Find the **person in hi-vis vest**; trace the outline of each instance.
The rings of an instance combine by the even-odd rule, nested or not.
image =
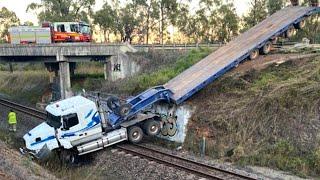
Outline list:
[[[16,130],[16,126],[17,122],[16,113],[12,110],[11,109],[8,115],[8,119],[9,129],[10,132],[15,132]]]

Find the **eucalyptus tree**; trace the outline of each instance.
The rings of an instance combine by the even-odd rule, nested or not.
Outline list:
[[[95,0],[42,0],[38,3],[32,3],[28,5],[27,9],[28,13],[30,11],[37,13],[38,19],[40,22],[47,21],[57,22],[60,21],[89,21],[89,17],[93,14],[92,7],[95,3]]]

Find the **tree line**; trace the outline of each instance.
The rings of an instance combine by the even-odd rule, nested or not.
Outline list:
[[[232,0],[197,0],[198,6],[195,10],[192,6],[192,0],[136,0],[126,1],[126,4],[121,4],[119,0],[109,0],[96,12],[92,11],[96,0],[41,0],[41,3],[32,3],[28,5],[27,12],[36,12],[39,22],[48,21],[54,22],[65,21],[84,21],[89,22],[97,28],[99,32],[103,34],[103,41],[107,42],[118,41],[148,44],[153,43],[165,44],[172,43],[203,43],[226,42],[231,40],[240,33],[245,31],[260,22],[268,16],[285,7],[291,1],[287,0],[251,0],[249,12],[240,18],[236,12],[236,8]],[[310,38],[314,42],[320,42],[319,31],[319,15],[309,20],[304,31],[299,33],[295,38],[300,38],[304,36]],[[5,34],[8,27],[20,23],[14,12],[11,12],[5,8],[0,9],[0,20],[2,29],[1,38]],[[307,4],[309,0],[304,0],[303,4]],[[170,26],[171,32],[167,31]]]

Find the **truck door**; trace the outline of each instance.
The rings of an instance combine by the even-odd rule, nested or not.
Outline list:
[[[80,136],[82,132],[81,129],[85,128],[83,127],[82,126],[80,122],[79,124],[79,119],[77,114],[75,113],[73,113],[68,115],[62,116],[62,121],[61,138],[63,139],[67,139],[72,145],[72,142],[77,140],[82,137]]]
[[[75,113],[64,116],[62,116],[62,125],[61,138],[66,140],[71,143],[72,146],[74,146],[88,142],[92,140],[100,138],[102,135],[101,131],[102,132],[100,124],[99,116],[95,113],[93,113],[87,118],[83,118],[80,113],[80,115]]]

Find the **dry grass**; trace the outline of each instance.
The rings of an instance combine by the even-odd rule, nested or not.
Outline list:
[[[320,87],[320,58],[315,58],[303,63],[295,62],[287,62],[279,66],[273,65],[260,72],[252,71],[243,75],[233,76],[228,75],[212,84],[193,97],[189,103],[196,106],[196,111],[189,125],[189,129],[195,129],[195,131],[189,131],[186,140],[185,147],[196,152],[198,151],[197,145],[202,136],[207,136],[207,153],[214,157],[232,161],[240,160],[247,163],[275,167],[286,170],[290,170],[300,174],[315,174],[320,173],[313,164],[309,157],[314,155],[319,149],[320,145],[320,123],[319,119]],[[277,147],[283,145],[289,148],[293,148],[292,153],[287,156],[276,156],[277,151]],[[277,159],[272,157],[295,158],[299,159],[294,161],[285,161],[286,163],[278,163],[284,160],[280,158]],[[276,153],[267,157],[259,154]],[[273,147],[273,150],[265,152],[264,150]],[[305,162],[303,166],[296,161]]]
[[[33,103],[37,102],[46,88],[48,88],[49,84],[49,73],[46,71],[37,70],[35,71],[15,71],[12,73],[5,71],[0,71],[0,92],[4,94],[6,94],[13,97],[13,98],[18,99],[21,101],[29,102]]]

